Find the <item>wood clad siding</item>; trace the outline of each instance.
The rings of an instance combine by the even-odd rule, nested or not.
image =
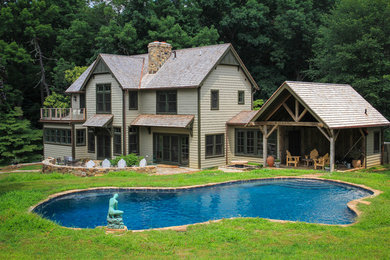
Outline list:
[[[229,164],[231,161],[245,161],[259,163],[263,164],[263,158],[261,157],[247,156],[239,155],[235,155],[235,129],[238,128],[242,129],[244,127],[237,127],[229,126],[228,129],[228,160]]]
[[[48,144],[44,143],[44,158],[50,157],[63,159],[64,156],[72,156],[72,146],[70,145],[50,144]],[[46,123],[42,126],[45,128],[67,129],[71,130],[71,128],[69,124],[54,124]]]
[[[85,145],[83,146],[78,146],[76,145],[75,150],[75,157],[78,159],[92,159],[90,155],[87,150],[88,140],[88,131],[87,127],[83,127],[82,124],[75,124],[75,129],[74,138],[78,137],[77,136],[77,129],[85,129]],[[75,143],[76,144],[76,141]]]
[[[226,140],[226,122],[242,110],[251,110],[251,85],[242,70],[237,68],[239,66],[218,65],[210,74],[204,83],[200,90],[201,110],[201,159],[202,163],[201,168],[207,168],[215,166],[226,165],[226,160],[225,156],[213,158],[205,158],[205,135],[214,134],[225,134],[225,138]],[[219,90],[219,110],[211,110],[211,98],[210,96],[211,90]],[[238,90],[242,90],[245,91],[245,105],[238,105]],[[229,140],[234,142],[234,136],[229,135]],[[230,150],[225,140],[225,149]]]
[[[112,123],[113,127],[122,127],[122,120],[123,116],[122,111],[122,90],[119,85],[117,81],[115,80],[111,74],[99,74],[93,76],[91,78],[86,86],[86,101],[87,119],[96,114],[96,84],[111,84],[111,112],[114,116]],[[96,154],[97,150],[95,147],[95,154],[87,153],[89,158],[96,159]],[[111,138],[111,153],[113,157],[113,138]],[[77,158],[81,158],[77,154],[77,150],[76,153]]]
[[[156,91],[152,90],[144,90],[139,92],[139,109],[141,114],[156,114]]]
[[[141,114],[140,112],[141,105],[140,107],[141,101],[141,91],[138,91],[138,110],[129,110],[129,92],[126,93],[124,102],[125,104],[126,122],[126,126],[123,132],[123,130],[122,129],[122,133],[124,133],[126,137],[126,148],[127,154],[129,154],[129,150],[128,149],[129,145],[128,130],[129,126],[131,126],[132,121],[134,121],[137,116]],[[123,152],[123,148],[122,146],[122,150]],[[123,138],[122,141],[123,143]]]
[[[189,134],[189,166],[191,168],[198,168],[198,126],[197,95],[198,89],[179,89],[177,93],[177,100],[178,114],[189,115],[194,115],[195,117],[193,123],[192,134],[193,132],[192,138]],[[184,129],[183,133],[190,134],[188,129]]]
[[[114,116],[113,125],[118,126],[122,126],[122,91],[117,81],[109,74],[100,74],[98,75],[94,75],[89,81],[86,87],[86,101],[87,115],[87,119],[96,114],[96,84],[111,84],[111,112]]]
[[[79,109],[80,107],[80,95],[78,94],[72,94],[71,97],[71,107],[74,109]],[[74,98],[75,96],[77,100],[75,102]]]
[[[379,132],[380,132],[380,128],[368,128],[367,143],[367,158],[367,167],[372,167],[378,165],[380,165],[381,161],[381,148],[382,140],[379,140],[379,151],[378,153],[374,153],[374,133],[378,131]]]
[[[156,133],[184,134],[189,135],[189,144],[190,148],[189,155],[189,167],[194,168],[198,168],[198,158],[197,120],[197,89],[178,89],[177,94],[177,114],[188,115],[195,115],[193,126],[193,135],[191,138],[189,129],[177,128],[166,128],[152,127],[150,135],[146,127],[140,127],[140,155],[145,157],[148,155],[147,161],[151,163],[153,159],[153,134]],[[139,95],[139,114],[156,114],[156,91],[141,91]],[[130,125],[137,115],[134,114],[130,114],[131,111],[127,110],[127,125]]]

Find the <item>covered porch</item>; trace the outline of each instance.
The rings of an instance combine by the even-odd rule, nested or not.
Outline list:
[[[322,167],[329,165],[331,171],[335,170],[336,164],[341,167],[350,164],[354,159],[360,167],[367,167],[367,159],[371,160],[373,152],[379,154],[379,142],[384,139],[380,136],[383,132],[381,127],[389,125],[388,121],[365,100],[349,85],[302,82],[292,82],[288,81],[283,83],[263,106],[248,122],[245,126],[259,128],[263,137],[263,158],[265,166],[268,154],[266,149],[269,137],[276,131],[278,138],[277,157],[283,165],[295,160],[294,166],[313,163],[315,158],[310,158],[310,153],[315,149],[318,153],[317,158],[323,157]]]

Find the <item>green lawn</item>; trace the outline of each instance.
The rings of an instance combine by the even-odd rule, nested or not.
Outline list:
[[[165,176],[150,176],[142,174],[125,172],[111,173],[105,176],[84,178],[61,174],[19,173],[0,174],[0,259],[18,258],[64,258],[68,259],[123,258],[194,258],[284,258],[309,259],[318,258],[389,259],[390,252],[390,170],[383,171],[327,174],[324,178],[337,179],[365,185],[385,192],[379,196],[371,199],[371,205],[362,205],[358,206],[364,213],[357,224],[349,227],[328,226],[302,223],[276,223],[256,218],[226,220],[213,224],[191,226],[186,232],[166,231],[152,231],[137,233],[128,232],[123,234],[106,234],[100,229],[70,230],[28,212],[29,207],[44,199],[50,194],[71,189],[104,186],[181,186],[240,179],[246,179],[263,177],[300,175],[314,172],[297,170],[271,170],[263,169],[242,173],[228,173],[212,170],[199,173]]]

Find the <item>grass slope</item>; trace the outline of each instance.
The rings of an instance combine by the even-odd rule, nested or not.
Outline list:
[[[50,194],[71,189],[104,186],[183,186],[239,179],[246,179],[263,177],[300,175],[314,172],[295,170],[269,170],[265,169],[242,173],[225,173],[217,171],[204,171],[199,173],[164,176],[150,176],[142,174],[125,172],[112,173],[99,177],[82,178],[68,175],[54,174],[43,175],[39,173],[14,173],[0,174],[0,259],[19,258],[67,259],[118,258],[183,258],[194,257],[207,259],[212,258],[287,258],[291,259],[314,258],[343,258],[364,259],[368,258],[389,259],[390,252],[390,170],[374,172],[338,173],[323,176],[327,178],[336,179],[362,184],[384,191],[380,196],[370,199],[371,205],[362,205],[358,206],[364,213],[357,224],[349,227],[327,226],[302,223],[275,223],[257,218],[226,220],[213,224],[191,226],[186,232],[166,231],[151,231],[139,233],[106,234],[100,229],[69,230],[27,211],[29,207],[44,199]]]

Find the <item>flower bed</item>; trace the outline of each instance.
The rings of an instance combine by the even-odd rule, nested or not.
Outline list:
[[[110,172],[115,171],[131,171],[143,173],[156,173],[156,166],[152,165],[153,166],[137,167],[123,167],[125,168],[112,167],[104,168],[99,166],[91,168],[88,168],[84,166],[76,166],[58,165],[55,158],[49,157],[42,162],[43,166],[42,173],[49,173],[56,172],[66,174],[72,174],[76,176],[83,176],[81,177],[89,176],[93,176]]]

